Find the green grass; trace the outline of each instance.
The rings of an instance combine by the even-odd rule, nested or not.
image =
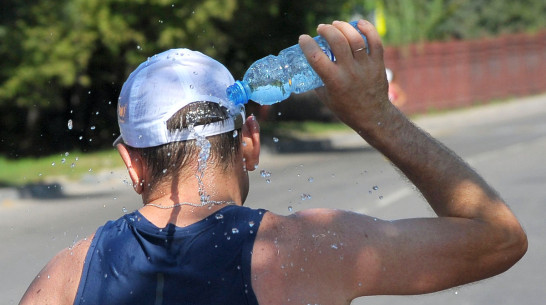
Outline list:
[[[46,182],[61,177],[71,180],[76,180],[91,172],[97,172],[108,169],[117,168],[123,168],[124,164],[115,149],[107,149],[103,151],[88,153],[75,152],[65,153],[61,153],[45,157],[37,158],[26,158],[10,159],[0,156],[0,187],[5,186],[20,186],[31,183],[35,183]],[[308,121],[301,122],[267,122],[261,123],[262,134],[266,136],[288,136],[292,135],[305,134],[313,136],[318,136],[334,132],[340,132],[350,130],[347,126],[341,123],[327,123]]]
[[[91,153],[85,153],[77,152],[65,153],[38,158],[21,158],[14,160],[5,158],[0,156],[0,186],[19,186],[31,183],[45,182],[52,178],[61,176],[73,180],[81,178],[83,175],[108,169],[123,167],[123,163],[116,150],[112,149],[108,149],[103,151]]]

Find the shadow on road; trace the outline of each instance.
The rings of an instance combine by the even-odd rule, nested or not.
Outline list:
[[[72,194],[68,194],[63,191],[63,187],[60,183],[55,182],[51,183],[30,183],[16,188],[19,198],[24,199],[52,200],[55,199],[70,199],[85,198],[89,197],[90,193]],[[99,193],[93,192],[93,197],[97,197],[110,196],[110,193]]]

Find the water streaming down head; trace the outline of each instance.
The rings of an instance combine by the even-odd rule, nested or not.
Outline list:
[[[123,143],[135,149],[160,150],[162,146],[173,143],[183,143],[192,139],[197,149],[196,155],[198,166],[197,177],[199,184],[199,194],[202,201],[209,198],[204,191],[203,179],[211,153],[211,143],[207,137],[226,134],[231,138],[231,132],[241,127],[245,118],[244,107],[234,104],[227,98],[226,89],[234,80],[228,70],[220,63],[201,53],[185,49],[173,49],[153,56],[139,66],[129,77],[123,86],[118,103],[118,118],[121,134],[114,144]],[[180,110],[189,109],[179,127],[171,128],[170,121]],[[169,164],[162,164],[159,177],[170,174],[173,170],[166,170]],[[223,109],[221,115],[211,110],[213,108]],[[206,103],[218,104],[214,107],[206,106]],[[170,150],[167,155],[171,157]],[[150,160],[152,164],[156,160]]]

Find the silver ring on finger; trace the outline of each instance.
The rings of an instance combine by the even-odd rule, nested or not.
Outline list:
[[[366,50],[366,47],[363,47],[359,48],[353,51],[353,54],[355,54],[364,50]]]

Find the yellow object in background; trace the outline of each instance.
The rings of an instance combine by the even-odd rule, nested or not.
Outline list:
[[[384,12],[384,8],[383,3],[382,1],[376,1],[375,16],[375,25],[377,30],[380,35],[380,36],[384,36],[386,34],[387,30]]]

